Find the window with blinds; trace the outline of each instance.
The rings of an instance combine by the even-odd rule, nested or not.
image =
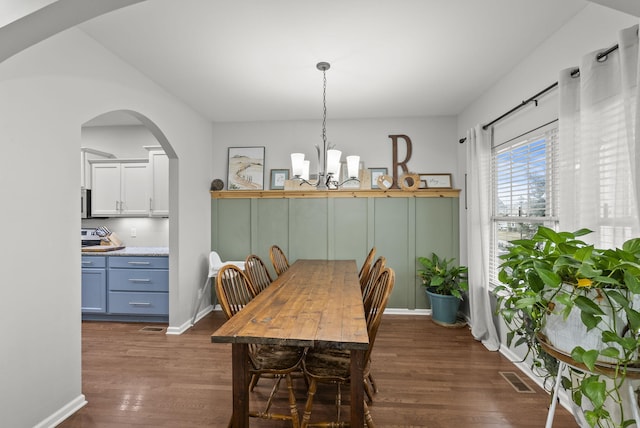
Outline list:
[[[557,225],[556,177],[557,151],[557,121],[551,123],[510,141],[495,146],[492,150],[491,178],[492,186],[492,233],[490,257],[490,282],[497,284],[500,261],[499,256],[505,253],[512,240],[532,237],[540,224],[553,228]]]

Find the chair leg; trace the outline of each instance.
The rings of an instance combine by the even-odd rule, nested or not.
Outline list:
[[[365,399],[364,406],[364,415],[366,424],[368,428],[375,428],[375,425],[372,418],[367,404]]]
[[[373,399],[374,389],[373,391],[372,386],[370,383],[366,378],[364,381],[364,389],[368,399],[370,403],[373,403]]]
[[[286,380],[287,384],[289,393],[289,399],[293,428],[300,428],[299,414],[298,413],[296,400],[293,385],[293,380],[291,374],[286,374]]]
[[[316,392],[317,386],[317,381],[313,378],[312,378],[309,386],[307,396],[307,400],[305,406],[304,414],[303,415],[301,428],[307,428],[310,422],[310,418],[313,402],[314,396]]]
[[[378,393],[378,389],[375,381],[371,373],[368,374],[368,379],[373,389],[374,394],[375,393]]]
[[[258,373],[257,373],[252,374],[252,375],[249,387],[249,389],[252,393],[254,389],[254,388],[257,384],[260,378],[260,374]]]

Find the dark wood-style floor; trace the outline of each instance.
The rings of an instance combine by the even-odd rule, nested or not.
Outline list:
[[[373,354],[373,372],[380,389],[369,409],[378,427],[478,428],[499,427],[538,428],[544,426],[549,397],[498,352],[490,352],[473,339],[468,328],[445,328],[432,323],[428,317],[384,315]],[[83,323],[83,391],[89,404],[61,424],[61,428],[122,427],[226,427],[231,414],[231,346],[226,344],[212,344],[210,334],[224,322],[222,312],[214,312],[203,319],[191,330],[180,336],[168,336],[162,332],[140,331],[144,327],[157,325],[87,322]],[[317,394],[313,417],[334,414],[334,387],[326,386]],[[516,372],[536,393],[518,393],[498,372]],[[257,406],[270,390],[272,379],[262,379],[251,396],[251,408]],[[555,417],[554,427],[576,427],[573,417],[559,405]],[[260,427],[288,427],[290,423],[252,419],[250,425]],[[306,399],[303,379],[297,381],[299,408],[301,413]],[[348,390],[344,399],[343,414],[348,416]]]

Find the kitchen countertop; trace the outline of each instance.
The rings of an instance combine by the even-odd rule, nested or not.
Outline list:
[[[99,255],[104,256],[169,256],[169,247],[126,247],[125,248],[118,250],[102,252],[85,252],[81,253],[86,256],[86,255],[97,256]]]

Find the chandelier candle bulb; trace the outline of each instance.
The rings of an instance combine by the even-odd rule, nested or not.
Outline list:
[[[358,178],[359,174],[359,167],[360,157],[356,155],[351,155],[353,156],[347,156],[346,158],[348,174],[348,178]]]
[[[292,171],[293,176],[297,177],[301,177],[303,175],[304,165],[304,159],[305,155],[302,153],[292,153],[291,155]]]
[[[304,160],[303,162],[303,166],[301,178],[308,181],[310,177],[309,175],[310,173],[310,161],[308,160]]]
[[[333,149],[327,151],[327,173],[332,174],[336,177],[338,177],[340,167],[340,163],[341,151]]]

